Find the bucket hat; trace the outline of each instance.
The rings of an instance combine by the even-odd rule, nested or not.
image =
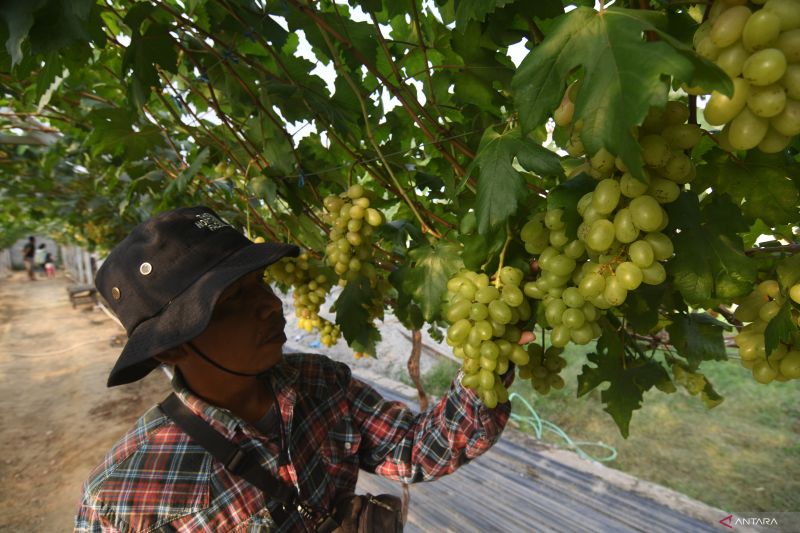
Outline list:
[[[232,282],[253,271],[264,268],[286,256],[297,256],[300,249],[293,245],[277,243],[254,243],[221,219],[215,212],[204,206],[177,209],[156,215],[138,226],[112,250],[95,276],[95,285],[128,332],[128,339],[108,378],[108,387],[134,382],[142,378],[160,364],[153,356],[195,338],[207,327],[218,297]]]

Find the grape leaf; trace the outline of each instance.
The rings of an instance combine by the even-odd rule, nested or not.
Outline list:
[[[366,304],[371,300],[373,292],[368,279],[363,276],[359,277],[347,283],[331,309],[336,315],[336,322],[340,327],[343,335],[348,343],[355,351],[365,352],[376,356],[375,346],[382,336],[369,318],[369,312]]]
[[[118,155],[123,154],[129,159],[140,159],[151,149],[164,143],[160,129],[153,124],[141,125],[136,124],[135,116],[127,110],[118,108],[111,108],[107,109],[97,109],[89,113],[88,116],[94,127],[88,141],[94,154],[109,153]]]
[[[728,328],[724,324],[705,313],[689,313],[670,316],[672,322],[666,329],[670,335],[670,343],[676,348],[677,352],[689,362],[690,368],[696,369],[703,360],[726,360],[727,356],[723,336],[723,330]]]
[[[19,63],[22,59],[23,55],[21,45],[22,41],[27,37],[28,33],[34,22],[34,18],[33,14],[45,3],[45,0],[30,0],[26,2],[4,2],[0,7],[0,16],[6,23],[8,30],[8,36],[5,46],[7,53],[11,56],[12,62],[12,67]]]
[[[463,29],[469,21],[474,20],[483,21],[487,14],[494,12],[498,8],[514,2],[515,0],[460,0],[456,2],[456,27],[463,31]]]
[[[402,287],[410,270],[409,266],[405,265],[396,269],[390,273],[389,278],[390,283],[394,286],[398,294],[396,303],[394,307],[393,313],[408,330],[420,329],[425,325],[425,320],[419,307]]]
[[[778,280],[781,286],[786,290],[787,290],[795,284],[800,282],[800,255],[794,255],[788,257],[780,262],[777,267]]]
[[[209,148],[204,148],[193,160],[189,167],[182,170],[175,180],[171,180],[164,192],[164,198],[162,202],[162,206],[166,206],[168,201],[174,198],[175,195],[179,195],[184,193],[188,185],[208,158],[209,154]]]
[[[651,360],[636,360],[626,359],[621,341],[613,327],[605,323],[603,327],[603,334],[597,344],[598,353],[589,353],[586,360],[594,366],[584,365],[581,373],[578,377],[578,397],[583,396],[605,382],[609,382],[609,386],[601,392],[601,400],[605,406],[604,410],[610,414],[616,423],[623,437],[628,438],[630,421],[633,411],[642,407],[643,393],[657,384],[669,379],[669,375],[659,363]]]
[[[585,173],[581,173],[574,177],[561,183],[548,194],[547,203],[548,209],[563,209],[562,218],[566,226],[565,230],[567,235],[571,239],[577,238],[577,229],[582,221],[582,217],[577,210],[577,204],[581,197],[587,193],[593,191],[596,185],[596,181]]]
[[[800,167],[795,164],[787,164],[783,156],[757,154],[752,151],[743,159],[734,161],[719,150],[713,150],[705,155],[706,163],[697,167],[697,183],[712,188],[717,193],[727,193],[751,221],[760,218],[772,226],[797,222],[800,218],[800,188],[795,180],[800,174]]]
[[[161,84],[156,65],[170,72],[177,73],[176,64],[178,58],[174,39],[170,34],[171,28],[163,24],[151,24],[146,30],[144,34],[140,34],[137,27],[132,30],[131,43],[126,49],[121,64],[122,76],[126,77],[132,72],[130,86],[133,103],[140,109],[147,101],[151,88],[160,88]]]
[[[791,311],[791,306],[787,298],[778,312],[769,322],[764,333],[766,354],[768,355],[777,347],[780,342],[791,344],[793,333],[798,332],[798,325],[792,320]]]
[[[528,168],[547,175],[554,172],[561,173],[558,156],[535,144],[529,139],[523,137],[520,130],[516,128],[499,135],[491,126],[484,133],[477,156],[468,169],[469,174],[477,165],[479,172],[476,205],[479,233],[485,234],[505,221],[517,211],[519,201],[527,197],[527,190],[524,179],[512,164],[515,157],[520,154]]]
[[[463,244],[464,248],[461,256],[465,267],[471,270],[476,271],[480,270],[487,260],[501,251],[507,235],[505,227],[498,227],[485,235],[477,234],[468,235],[464,234],[459,235],[459,241]]]
[[[447,291],[447,283],[450,277],[463,268],[463,263],[459,255],[460,247],[452,243],[440,241],[434,246],[426,245],[410,250],[408,255],[414,261],[413,268],[407,273],[403,282],[403,290],[408,293],[419,306],[426,321],[432,321],[439,313],[442,301]]]
[[[664,14],[647,11],[612,8],[596,12],[592,9],[579,7],[568,14],[554,26],[543,42],[533,49],[521,64],[512,82],[523,128],[527,132],[541,124],[558,105],[564,92],[566,80],[572,71],[581,67],[585,68],[584,81],[576,99],[574,121],[583,120],[581,138],[588,153],[593,154],[603,147],[620,156],[634,175],[645,180],[639,146],[632,134],[632,128],[642,122],[651,106],[664,106],[667,100],[668,86],[662,75],[672,76],[680,80],[729,93],[731,89],[731,80],[714,65],[698,56],[689,48],[659,29],[667,26],[667,20]],[[650,43],[644,39],[645,32],[656,32],[661,39]]]
[[[754,261],[743,253],[741,239],[713,221],[717,207],[714,203],[701,211],[697,197],[689,193],[682,193],[678,200],[666,206],[672,226],[676,226],[679,233],[672,237],[675,249],[681,251],[667,263],[667,271],[673,278],[675,286],[690,305],[712,307],[721,301],[729,301],[733,298],[746,294],[751,290],[757,274]]]

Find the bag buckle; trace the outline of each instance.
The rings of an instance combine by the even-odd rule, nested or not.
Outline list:
[[[240,449],[238,447],[236,451],[233,455],[227,462],[225,465],[226,469],[235,474],[238,474],[237,469],[242,463],[246,456],[244,452]]]
[[[384,508],[390,511],[393,511],[396,510],[387,504],[381,501],[374,496],[370,494],[368,497],[369,502]]]

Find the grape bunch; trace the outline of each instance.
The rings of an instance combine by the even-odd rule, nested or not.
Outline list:
[[[538,256],[539,278],[524,284],[526,296],[543,301],[546,324],[552,328],[551,341],[555,347],[565,347],[570,341],[584,345],[601,335],[597,320],[606,309],[624,304],[629,291],[637,289],[641,283],[658,285],[667,278],[662,263],[673,255],[673,243],[662,231],[669,222],[662,205],[676,200],[684,184],[693,177],[693,164],[683,152],[699,140],[699,129],[683,123],[688,116],[688,110],[683,104],[670,102],[664,110],[652,110],[640,130],[643,156],[650,181],[648,185],[635,179],[614,156],[602,149],[590,159],[589,165],[592,175],[599,179],[594,189],[579,200],[577,210],[582,219],[575,240],[567,236],[563,209],[551,209],[535,214],[520,231],[527,252]]]
[[[463,361],[463,385],[478,392],[485,405],[490,408],[508,401],[508,393],[500,377],[508,371],[510,361],[522,367],[529,362],[528,352],[517,344],[521,337],[520,325],[531,318],[531,308],[520,287],[523,277],[522,270],[507,266],[502,268],[494,284],[490,284],[490,279],[486,274],[467,271],[458,272],[447,283],[448,296],[444,316],[449,325],[446,341],[453,349],[454,354]]]
[[[757,149],[767,153],[775,153],[784,150],[793,136],[800,134],[800,0],[782,0],[754,1],[764,6],[754,11],[741,0],[714,1],[708,20],[700,25],[694,36],[694,47],[699,54],[713,61],[734,81],[734,92],[730,98],[714,90],[704,110],[705,119],[710,125],[724,126],[720,141],[724,147],[739,150]]]
[[[383,223],[383,216],[379,210],[370,207],[370,200],[365,194],[364,187],[356,183],[340,196],[332,195],[327,197],[322,201],[327,212],[322,218],[331,225],[330,242],[326,247],[326,260],[343,282],[362,273],[373,282],[376,275],[375,267],[369,262],[372,257],[371,246],[371,237],[375,228]]]
[[[520,366],[519,371],[519,377],[522,379],[530,379],[533,387],[538,393],[545,395],[549,393],[551,388],[559,390],[565,386],[565,382],[559,373],[566,365],[566,360],[561,356],[563,349],[551,345],[544,351],[542,344],[531,343],[528,347],[528,353],[530,358],[528,364]]]
[[[776,280],[768,279],[760,283],[753,292],[740,300],[733,315],[742,322],[748,324],[743,327],[735,339],[741,359],[742,366],[751,370],[755,380],[766,385],[774,380],[785,381],[792,379],[800,379],[800,336],[796,331],[790,343],[780,342],[767,356],[765,345],[765,332],[768,324],[778,313],[786,298],[781,293],[779,284]],[[790,288],[789,295],[795,303],[800,303],[800,282]],[[800,314],[797,310],[792,310],[795,324]]]
[[[319,309],[324,302],[330,290],[332,283],[331,276],[326,274],[322,265],[315,261],[305,252],[296,258],[286,257],[270,266],[267,270],[268,277],[284,287],[292,287],[295,314],[298,319],[298,326],[308,332],[319,331],[321,343],[327,347],[334,345],[340,337],[340,327],[319,316]]]

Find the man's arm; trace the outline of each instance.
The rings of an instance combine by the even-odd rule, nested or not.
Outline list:
[[[414,413],[403,403],[386,401],[371,387],[356,379],[350,381],[348,392],[351,408],[362,438],[359,452],[361,468],[382,476],[408,483],[431,480],[450,473],[463,464],[487,451],[500,437],[510,414],[510,403],[500,404],[492,410],[486,407],[475,392],[462,386],[460,371],[446,395],[433,407],[422,413]],[[513,365],[504,380],[507,387],[514,381]]]

